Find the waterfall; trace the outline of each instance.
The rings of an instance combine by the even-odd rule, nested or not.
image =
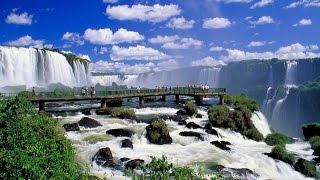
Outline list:
[[[70,87],[86,85],[88,82],[87,72],[84,64],[77,60],[73,62],[74,70],[67,60],[65,56],[57,52],[50,51],[31,48],[21,48],[0,46],[0,87],[9,86],[15,86],[24,85],[29,88],[34,86],[39,87],[46,87],[50,84],[56,83],[60,83],[66,86],[70,86]]]
[[[207,84],[212,87],[218,87],[219,85],[220,72],[221,68],[218,68],[214,67],[212,68],[208,68],[200,70],[199,78],[198,79],[198,83],[196,84]]]

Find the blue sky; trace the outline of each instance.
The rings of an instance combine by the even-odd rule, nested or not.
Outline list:
[[[73,0],[63,1],[45,0],[37,2],[12,0],[0,0],[0,44],[5,45],[43,47],[53,47],[66,51],[70,51],[78,55],[88,55],[92,62],[92,71],[115,71],[125,73],[138,73],[165,70],[188,66],[213,66],[239,60],[252,59],[269,59],[275,57],[283,59],[308,58],[319,56],[320,0],[183,0],[175,0],[171,1],[163,0],[138,0],[134,1],[124,0]]]

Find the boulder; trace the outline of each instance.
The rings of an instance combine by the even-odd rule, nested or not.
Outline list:
[[[316,147],[314,149],[313,155],[318,156],[320,156],[320,146]]]
[[[203,141],[204,139],[202,135],[204,135],[202,133],[191,131],[183,131],[179,133],[180,136],[195,137],[196,137],[201,140]]]
[[[123,142],[122,143],[121,148],[129,148],[133,149],[133,145],[131,140],[129,139],[125,139],[121,141]]]
[[[155,119],[157,120],[152,120],[150,124],[146,128],[146,132],[147,130],[146,136],[150,143],[161,145],[164,144],[170,144],[172,143],[172,139],[169,134],[169,130],[164,120],[160,119]]]
[[[316,124],[312,124],[304,125],[302,129],[303,129],[303,134],[306,140],[309,140],[311,137],[316,136],[320,136],[320,124],[318,123],[314,123]]]
[[[206,125],[205,123],[204,129],[209,130],[213,128],[212,124],[211,123],[207,123]]]
[[[196,114],[196,118],[201,118],[204,117],[200,114]]]
[[[318,165],[320,165],[320,157],[317,157],[313,158],[314,162]]]
[[[121,163],[122,162],[125,162],[130,160],[130,158],[122,157],[124,158],[120,158]]]
[[[104,109],[100,109],[96,110],[96,114],[99,115],[110,115],[111,113],[111,109],[110,108],[106,108]]]
[[[232,149],[228,147],[227,148],[227,144],[219,141],[213,141],[210,143],[217,147],[225,151],[228,151]]]
[[[231,145],[231,143],[227,141],[220,141],[221,143],[227,145]]]
[[[169,120],[170,118],[170,116],[168,115],[160,115],[159,118],[165,120]]]
[[[100,166],[108,167],[112,167],[115,166],[115,165],[111,151],[109,147],[105,147],[107,148],[103,148],[98,151],[93,158],[93,162],[94,161]]]
[[[205,132],[209,134],[219,136],[218,132],[214,129],[206,129]]]
[[[174,115],[169,118],[173,121],[178,121],[176,122],[181,121],[188,119],[187,118],[187,116],[183,115]]]
[[[91,118],[87,117],[82,117],[84,118],[80,118],[82,119],[78,122],[79,126],[82,126],[86,128],[95,128],[101,126],[102,126],[102,124],[95,120]]]
[[[296,163],[295,162],[294,169],[297,171],[303,174],[308,177],[315,177],[317,172],[316,173],[316,168],[314,164],[304,159],[301,158],[300,157]]]
[[[190,129],[194,129],[203,128],[201,126],[193,122],[190,122],[185,126]]]
[[[125,168],[128,169],[135,169],[144,163],[144,160],[138,159],[134,159],[129,161],[125,164]]]
[[[88,116],[88,115],[92,115],[91,112],[91,110],[89,109],[85,109],[81,111],[81,113]]]
[[[109,130],[108,131],[107,129],[106,134],[109,134],[116,137],[130,137],[135,133],[131,131],[126,129],[111,129]]]
[[[182,121],[178,121],[178,125],[186,125],[187,124],[186,120],[180,120]]]
[[[181,109],[177,111],[177,115],[186,115],[186,111],[183,109]]]
[[[80,131],[80,129],[78,123],[73,123],[69,124],[64,124],[63,127],[65,130],[65,131],[69,132],[67,131]]]

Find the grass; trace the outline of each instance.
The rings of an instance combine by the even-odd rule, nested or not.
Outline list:
[[[116,108],[112,108],[111,111],[111,115],[112,117],[116,117],[124,119],[130,119],[135,118],[135,113],[133,109],[120,107],[114,107]]]

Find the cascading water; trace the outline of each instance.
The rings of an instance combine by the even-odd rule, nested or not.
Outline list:
[[[21,48],[0,46],[0,87],[9,86],[15,86],[24,85],[27,87],[37,86],[38,87],[46,87],[50,84],[56,83],[60,83],[64,85],[72,87],[86,85],[88,82],[87,72],[84,64],[77,60],[74,62],[74,70],[67,60],[65,56],[59,53],[50,51],[31,48]]]
[[[219,83],[220,73],[221,68],[219,68],[213,67],[215,68],[210,68],[202,69],[200,72],[198,80],[198,84],[206,84],[212,87],[219,87]]]

